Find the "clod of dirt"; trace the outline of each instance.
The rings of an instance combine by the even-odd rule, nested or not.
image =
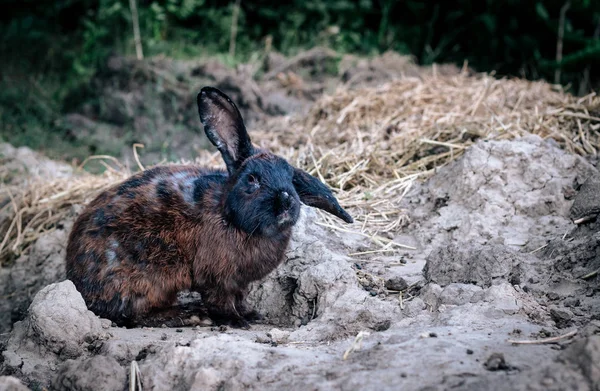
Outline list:
[[[121,390],[126,383],[127,377],[125,368],[121,367],[115,359],[111,357],[101,356],[96,356],[82,361],[68,360],[61,368],[52,384],[52,389],[58,391],[114,390]]]
[[[599,174],[593,175],[584,182],[574,200],[570,212],[571,218],[574,220],[590,217],[600,214],[600,172]]]
[[[503,354],[501,353],[492,353],[488,358],[484,364],[485,368],[490,371],[506,371],[512,368],[507,364]]]
[[[426,259],[426,264],[424,270],[426,280],[437,284],[443,287],[453,283],[473,284],[482,287],[489,287],[496,282],[503,281],[509,281],[513,282],[520,281],[523,277],[522,265],[533,264],[539,262],[532,257],[518,253],[505,246],[495,245],[484,245],[474,244],[465,246],[464,244],[451,243],[451,244],[439,247],[433,250]]]
[[[298,330],[293,334],[304,334],[302,338],[310,340],[321,340],[335,339],[356,333],[364,328],[380,328],[382,324],[389,324],[390,319],[398,312],[399,308],[391,303],[372,296],[358,284],[355,272],[352,268],[352,260],[330,249],[336,248],[335,238],[313,223],[316,217],[316,212],[308,208],[302,208],[301,217],[294,229],[294,233],[287,254],[287,260],[281,265],[264,281],[254,284],[248,299],[251,305],[272,323],[283,325],[307,325],[310,321],[312,332],[308,333],[303,329]],[[347,308],[353,309],[350,313]]]
[[[405,279],[400,276],[393,276],[385,281],[385,288],[396,291],[402,291],[408,288],[408,284],[405,280]]]
[[[573,313],[569,310],[565,308],[557,307],[550,307],[550,314],[551,318],[555,321],[557,327],[562,329],[571,326],[573,317]]]
[[[289,338],[290,332],[286,330],[281,330],[276,328],[272,328],[267,334],[268,337],[272,339],[270,340],[275,343],[279,344],[287,342],[288,338]]]
[[[445,287],[439,295],[440,304],[457,305],[462,305],[468,303],[474,303],[482,300],[484,296],[484,292],[482,288],[478,286],[470,284],[451,283]]]
[[[28,388],[21,383],[17,378],[10,376],[0,376],[0,391],[29,391],[29,388]]]
[[[27,254],[21,255],[5,273],[0,274],[0,296],[10,298],[0,302],[0,333],[8,332],[14,322],[23,319],[33,297],[39,290],[47,285],[65,279],[65,267],[64,263],[65,251],[65,246],[71,223],[65,220],[63,229],[58,229],[41,235],[29,250]]]
[[[574,231],[570,240],[555,240],[550,242],[543,255],[554,260],[557,270],[563,272],[568,272],[579,278],[582,278],[600,268],[600,230],[597,232],[579,232],[579,229]]]
[[[28,310],[28,318],[21,322],[16,323],[3,356],[7,367],[28,377],[40,379],[47,379],[60,361],[71,358],[76,358],[87,352],[87,347],[104,333],[104,328],[101,320],[88,310],[83,299],[76,289],[72,282],[68,281],[52,284],[38,292]]]

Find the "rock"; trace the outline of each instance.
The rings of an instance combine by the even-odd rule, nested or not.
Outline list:
[[[563,305],[567,307],[579,307],[580,305],[580,299],[575,297],[568,297],[570,298],[566,298],[563,302]]]
[[[398,291],[402,291],[408,288],[408,285],[406,281],[402,277],[398,276],[393,276],[385,281],[385,287],[390,290]]]
[[[270,337],[273,342],[280,344],[287,342],[288,339],[291,332],[282,330],[275,328],[274,328],[269,331],[267,335]]]
[[[53,382],[53,390],[62,391],[111,390],[122,390],[126,388],[127,384],[127,378],[126,369],[120,366],[118,362],[112,357],[101,356],[98,356],[87,359],[81,360],[69,360],[60,368],[56,377]]]
[[[484,364],[485,368],[490,371],[508,370],[511,368],[507,364],[503,354],[501,353],[492,353],[488,358]]]
[[[557,328],[564,328],[569,327],[572,323],[573,313],[568,309],[556,306],[552,306],[550,309],[550,314],[551,318],[555,321]]]
[[[0,391],[29,391],[29,388],[28,388],[21,383],[17,378],[10,376],[0,376]]]

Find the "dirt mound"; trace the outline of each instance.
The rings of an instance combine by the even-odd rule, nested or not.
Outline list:
[[[304,209],[285,263],[264,281],[256,283],[249,298],[253,306],[266,315],[267,323],[254,325],[250,331],[205,327],[121,329],[92,315],[70,281],[50,285],[38,292],[23,321],[16,324],[3,354],[3,373],[16,375],[32,386],[58,389],[125,388],[132,366],[145,389],[235,389],[239,388],[282,389],[398,389],[504,389],[597,389],[600,384],[596,362],[600,340],[598,275],[593,273],[597,260],[599,226],[594,220],[576,227],[568,218],[571,204],[583,193],[572,192],[565,199],[564,186],[575,188],[596,170],[583,160],[535,137],[515,141],[479,142],[455,162],[438,171],[432,178],[406,195],[413,222],[397,235],[412,236],[419,249],[402,251],[403,263],[395,256],[364,253],[371,241],[354,235],[320,228],[315,211]],[[450,215],[464,218],[459,225],[446,224]],[[543,243],[544,248],[529,249],[530,243]],[[516,236],[528,239],[517,244],[509,239]],[[469,223],[485,217],[486,226]],[[350,259],[345,253],[363,253]],[[400,292],[384,286],[400,287]],[[451,232],[462,229],[459,236]]]

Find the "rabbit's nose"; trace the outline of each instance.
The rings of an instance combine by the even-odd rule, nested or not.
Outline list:
[[[281,207],[286,210],[289,209],[292,203],[292,200],[288,192],[284,191],[283,191],[279,193],[279,199]]]

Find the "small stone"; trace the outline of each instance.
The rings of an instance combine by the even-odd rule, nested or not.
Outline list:
[[[168,339],[168,335],[166,333],[162,333],[161,338],[159,338],[163,341],[166,341]]]
[[[385,287],[390,290],[398,291],[402,291],[408,288],[408,285],[406,281],[402,277],[398,276],[395,276],[390,278],[385,281]]]
[[[557,293],[553,292],[550,292],[546,295],[548,299],[554,301],[559,299],[560,297]]]
[[[475,352],[473,350],[469,349],[467,349],[466,352],[467,355],[471,355]]]
[[[485,368],[490,371],[508,370],[512,369],[508,366],[502,353],[492,353],[489,357],[484,364]]]
[[[179,333],[182,333],[184,331],[181,329],[176,329],[175,331]]]
[[[564,328],[570,326],[572,322],[573,314],[571,311],[565,308],[555,307],[550,308],[550,314],[551,318],[555,321],[557,328]]]
[[[270,344],[271,342],[271,338],[267,335],[262,335],[260,334],[256,336],[255,341],[257,343],[266,344]]]
[[[189,318],[189,324],[192,325],[197,325],[201,323],[201,319],[196,315],[194,315]]]
[[[278,344],[286,343],[290,334],[290,332],[289,331],[281,330],[276,328],[272,328],[267,334],[267,336],[271,338],[272,341]]]
[[[566,307],[579,307],[580,305],[580,299],[575,297],[569,297],[564,300],[563,303]]]
[[[430,332],[429,335],[430,338],[436,338],[438,337],[437,333],[433,332]]]

